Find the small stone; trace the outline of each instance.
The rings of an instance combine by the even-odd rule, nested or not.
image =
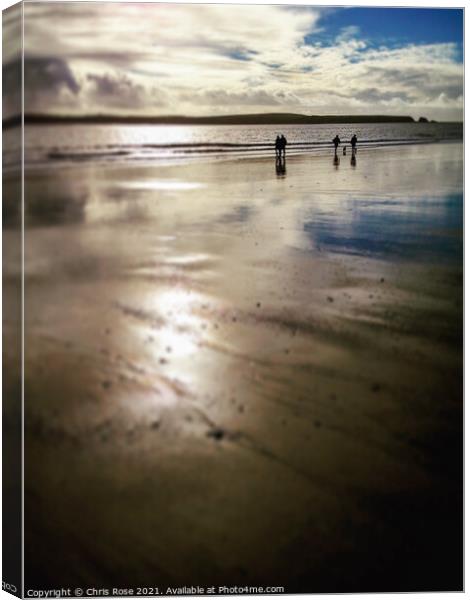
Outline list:
[[[213,428],[207,432],[207,436],[212,438],[217,441],[218,441],[222,440],[225,436],[226,434],[225,430],[219,427],[215,427]]]
[[[102,382],[102,387],[105,389],[107,389],[111,387],[111,381],[107,380],[106,380]]]
[[[328,295],[327,300],[332,303],[334,300],[335,299],[331,296],[329,296]]]

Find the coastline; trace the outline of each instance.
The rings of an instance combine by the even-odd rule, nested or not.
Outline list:
[[[244,125],[232,126],[176,126],[160,125],[150,126],[68,125],[56,126],[49,128],[30,125],[25,128],[25,163],[28,171],[45,168],[64,169],[71,165],[84,166],[134,165],[157,166],[195,162],[220,161],[236,158],[274,158],[274,140],[280,132],[278,125],[257,127]],[[283,127],[288,140],[287,154],[291,157],[299,154],[328,156],[332,150],[331,140],[338,133],[349,153],[350,147],[348,142],[353,134],[358,134],[358,150],[405,147],[410,145],[453,142],[462,143],[462,132],[460,128],[446,124],[414,124],[398,123],[394,124],[352,124],[304,126],[294,125]],[[15,163],[17,158],[14,153],[12,157],[4,156],[4,161],[7,165],[11,158]]]

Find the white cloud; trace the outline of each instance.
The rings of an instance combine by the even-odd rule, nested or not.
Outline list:
[[[461,118],[463,69],[457,58],[457,47],[453,44],[410,45],[401,48],[371,47],[357,27],[345,27],[330,46],[305,40],[306,35],[311,40],[320,29],[321,9],[265,5],[261,6],[150,4],[46,4],[25,4],[25,49],[28,56],[63,60],[80,89],[80,93],[54,99],[48,94],[47,102],[50,111],[95,112],[137,112],[155,114],[214,114],[278,110],[309,113],[402,113],[441,119]],[[40,90],[31,90],[32,98],[40,104]]]
[[[350,39],[358,37],[360,30],[358,26],[352,25],[342,28],[342,29],[340,33],[336,38],[336,42],[338,43],[350,40]]]

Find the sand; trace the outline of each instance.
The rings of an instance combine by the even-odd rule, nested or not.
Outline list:
[[[138,587],[246,585],[283,586],[286,592],[458,590],[462,579],[462,145],[444,144],[359,151],[355,167],[342,155],[337,169],[330,157],[288,156],[284,177],[276,175],[274,159],[218,161],[169,166],[83,166],[28,173],[26,185],[26,417],[25,484],[26,586]],[[13,351],[3,342],[12,367],[5,375],[7,391],[18,381]],[[3,288],[7,296],[14,288],[14,272]]]

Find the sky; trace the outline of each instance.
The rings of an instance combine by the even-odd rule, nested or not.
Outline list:
[[[25,107],[27,111],[67,114],[214,115],[268,112],[292,112],[306,114],[378,114],[422,116],[438,120],[462,120],[463,102],[463,10],[457,9],[345,8],[268,5],[220,5],[69,3],[25,3]],[[4,75],[14,71],[15,53],[4,53]]]

